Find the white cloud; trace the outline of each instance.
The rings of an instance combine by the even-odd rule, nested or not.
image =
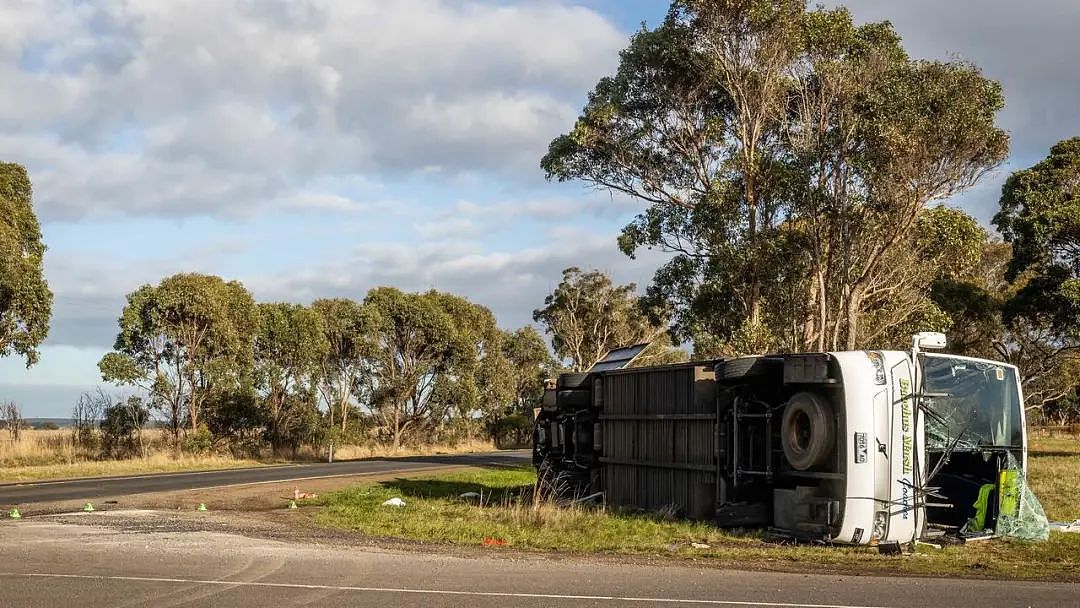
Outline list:
[[[541,246],[514,250],[486,250],[474,242],[457,240],[411,245],[368,243],[358,248],[353,256],[339,262],[321,264],[302,274],[253,276],[243,282],[261,299],[307,301],[318,297],[335,296],[362,298],[368,289],[381,285],[391,285],[408,290],[438,289],[462,295],[493,310],[504,327],[512,327],[531,322],[531,311],[542,305],[543,299],[559,281],[563,269],[570,266],[601,269],[611,274],[618,282],[634,282],[643,287],[667,255],[648,250],[632,261],[621,254],[615,245],[615,234],[599,234],[567,228],[550,231],[548,242]]]
[[[551,2],[512,5],[444,0],[331,0],[304,2],[232,1],[193,3],[162,0],[73,4],[57,1],[4,6],[0,18],[7,27],[0,51],[0,157],[26,162],[32,170],[40,213],[46,218],[73,218],[114,213],[152,215],[235,214],[302,190],[310,179],[359,173],[385,178],[422,171],[450,180],[462,173],[485,173],[499,178],[538,177],[537,161],[549,139],[569,126],[587,89],[613,66],[626,37],[595,11]]]

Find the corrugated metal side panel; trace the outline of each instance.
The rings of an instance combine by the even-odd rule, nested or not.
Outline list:
[[[602,474],[605,499],[609,505],[668,511],[696,518],[712,518],[715,506],[715,385],[712,370],[706,366],[684,365],[605,374],[602,380],[603,426]]]

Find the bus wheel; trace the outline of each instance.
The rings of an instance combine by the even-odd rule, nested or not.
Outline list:
[[[797,470],[807,470],[824,463],[835,451],[836,425],[831,404],[820,395],[808,392],[800,392],[791,397],[783,413],[781,432],[783,450],[786,458],[792,467]]]

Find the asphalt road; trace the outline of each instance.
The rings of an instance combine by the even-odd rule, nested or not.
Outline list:
[[[497,549],[489,556],[453,556],[268,540],[220,532],[139,529],[100,523],[119,514],[106,515],[92,514],[71,524],[44,517],[0,524],[0,606],[15,608],[90,606],[176,608],[202,607],[279,608],[296,606],[357,607],[463,606],[486,608],[516,606],[761,606],[795,608],[915,607],[979,608],[1021,606],[1076,606],[1080,585],[1044,583],[747,572],[694,567],[645,565],[615,561],[541,557],[500,557]],[[155,513],[138,515],[153,520]]]
[[[450,466],[471,466],[521,464],[527,463],[530,453],[527,449],[480,454],[448,455],[370,459],[317,464],[289,465],[204,472],[174,473],[6,484],[0,485],[0,505],[11,506],[74,500],[90,500],[154,492],[177,491],[204,488],[360,475],[414,472]]]

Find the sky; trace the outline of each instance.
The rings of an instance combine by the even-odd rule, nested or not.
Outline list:
[[[53,324],[38,365],[28,370],[14,357],[0,361],[0,400],[15,399],[26,416],[66,416],[79,393],[100,384],[96,362],[112,346],[125,293],[179,271],[196,271],[241,280],[259,300],[307,302],[326,295],[359,298],[376,285],[453,291],[491,308],[505,328],[525,325],[568,265],[602,269],[620,280],[646,284],[663,254],[626,258],[616,248],[615,235],[642,206],[573,184],[548,183],[537,165],[551,139],[569,129],[596,81],[613,71],[631,32],[662,20],[668,3],[660,0],[537,0],[533,1],[381,0],[236,0],[105,2],[5,0],[0,8],[0,158],[26,165],[34,185],[34,203],[48,248],[44,270],[55,296]],[[998,121],[1013,137],[1010,161],[971,190],[950,201],[989,224],[1005,176],[1044,157],[1053,142],[1080,134],[1080,81],[1073,66],[1080,55],[1080,3],[1070,0],[906,0],[848,0],[857,21],[892,20],[913,57],[971,60],[1004,85],[1007,104]]]

